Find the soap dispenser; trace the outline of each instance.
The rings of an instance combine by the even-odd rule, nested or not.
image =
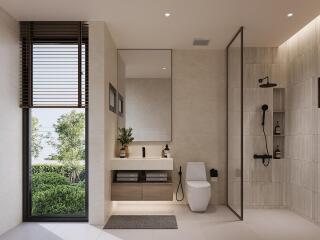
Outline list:
[[[170,150],[168,146],[168,144],[166,144],[164,151],[164,157],[166,158],[170,158],[171,157]]]
[[[146,151],[145,147],[142,147],[142,157],[145,158],[146,156]]]

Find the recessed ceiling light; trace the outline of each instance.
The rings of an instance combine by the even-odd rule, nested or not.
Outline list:
[[[167,12],[163,15],[166,17],[170,17],[171,15],[171,13]]]
[[[162,70],[166,70],[167,69],[165,65],[164,67],[163,65]]]
[[[287,17],[292,17],[293,15],[293,13],[289,13],[288,12]]]

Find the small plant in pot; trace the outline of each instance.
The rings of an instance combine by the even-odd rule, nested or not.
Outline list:
[[[134,129],[130,128],[126,129],[127,128],[119,128],[118,140],[121,144],[120,154],[120,158],[125,158],[129,157],[128,146],[132,141],[133,143],[134,137],[132,135],[132,130]]]

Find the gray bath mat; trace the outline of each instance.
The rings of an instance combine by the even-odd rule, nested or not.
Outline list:
[[[178,228],[176,218],[174,215],[112,215],[109,219],[104,228],[107,229],[176,229]]]

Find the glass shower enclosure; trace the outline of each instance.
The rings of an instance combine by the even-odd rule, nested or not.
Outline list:
[[[243,27],[241,27],[230,42],[226,48],[227,68],[227,143],[227,205],[234,214],[241,220],[243,220]]]

